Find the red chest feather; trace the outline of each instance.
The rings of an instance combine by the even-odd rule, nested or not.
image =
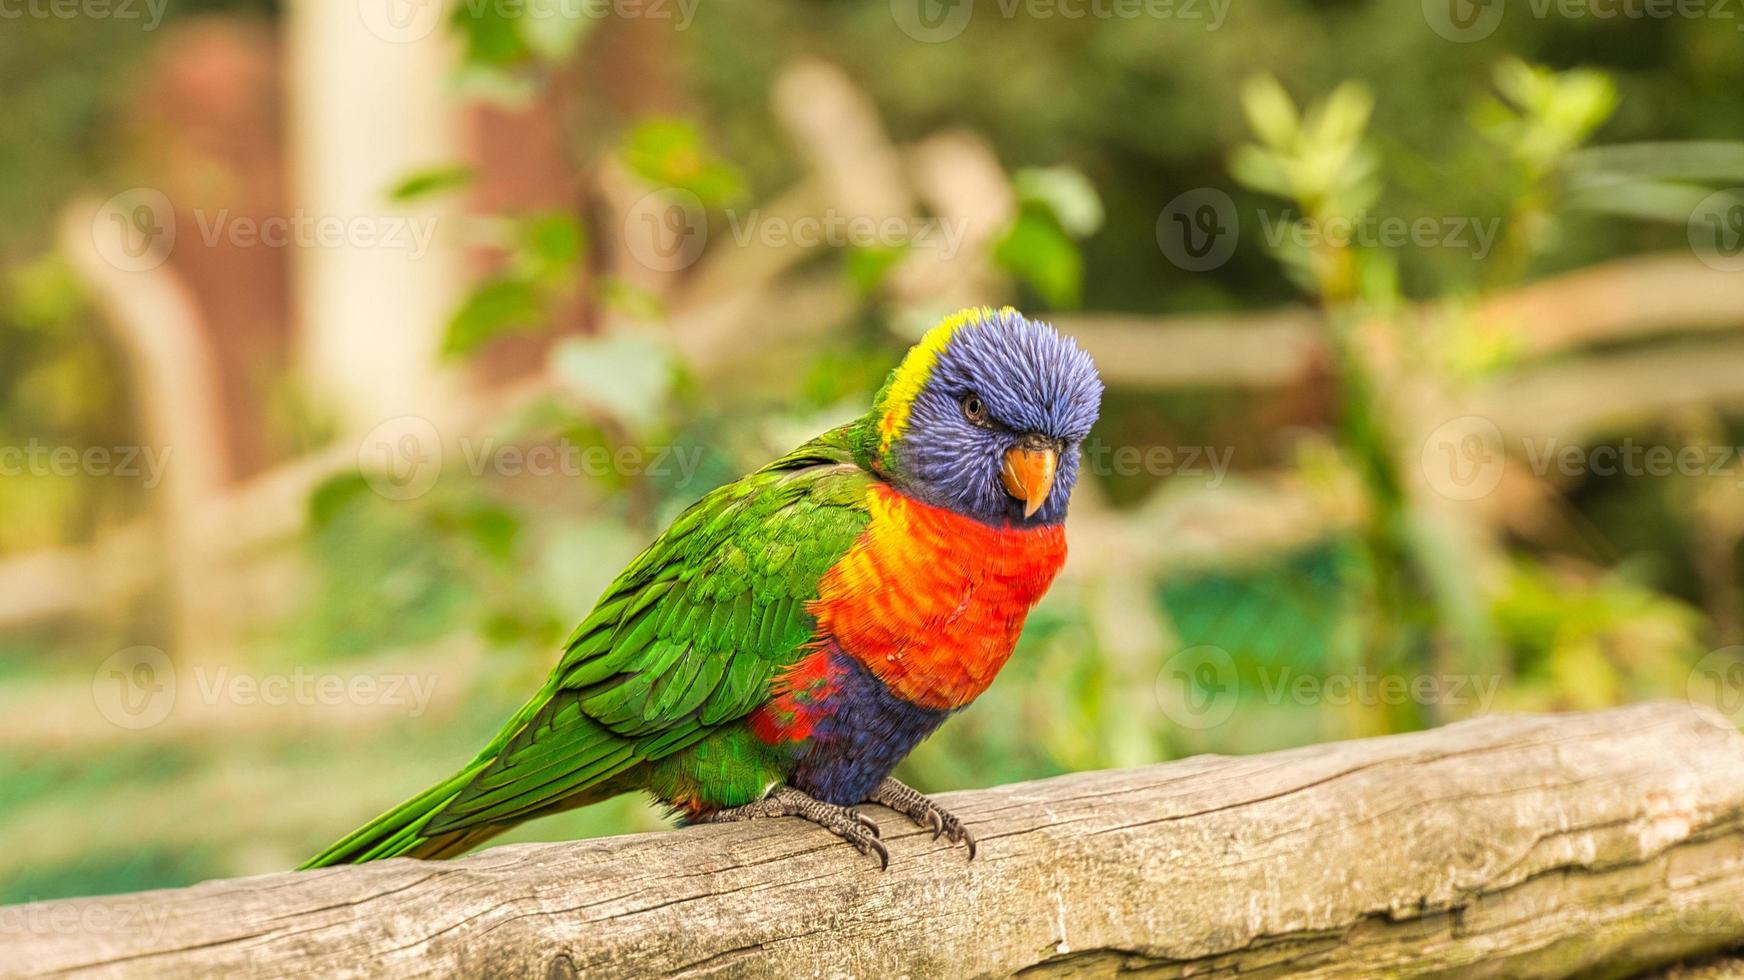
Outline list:
[[[880,484],[870,491],[870,525],[848,553],[826,574],[812,608],[822,635],[831,637],[903,699],[925,707],[950,709],[964,705],[984,691],[1009,657],[1031,607],[1046,590],[1065,558],[1064,528],[999,529],[908,499]]]

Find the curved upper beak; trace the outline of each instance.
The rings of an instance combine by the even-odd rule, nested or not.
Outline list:
[[[1049,442],[1040,436],[1031,436],[1005,452],[1002,469],[1002,481],[1005,489],[1013,497],[1024,502],[1024,517],[1032,516],[1045,502],[1051,493],[1058,464],[1058,450]]]

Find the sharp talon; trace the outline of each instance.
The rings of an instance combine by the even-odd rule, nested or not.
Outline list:
[[[977,843],[962,821],[923,795],[893,778],[886,778],[873,792],[868,801],[882,804],[907,817],[922,829],[931,829],[934,841],[943,836],[951,842],[966,844],[971,861],[976,855]]]
[[[877,856],[883,869],[888,869],[890,853],[880,839],[881,831],[880,825],[854,808],[822,802],[795,788],[782,786],[775,789],[766,797],[752,803],[716,811],[702,816],[698,822],[723,822],[756,819],[766,816],[795,816],[819,826],[854,846],[862,854]]]

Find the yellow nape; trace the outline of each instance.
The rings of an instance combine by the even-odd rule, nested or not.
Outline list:
[[[993,318],[996,314],[992,307],[968,307],[947,317],[925,334],[908,352],[894,373],[883,403],[884,412],[880,427],[880,451],[888,450],[892,441],[900,436],[906,428],[913,403],[922,389],[939,357],[957,330],[973,320]],[[1004,307],[996,312],[1000,314],[1017,312],[1011,307]]]

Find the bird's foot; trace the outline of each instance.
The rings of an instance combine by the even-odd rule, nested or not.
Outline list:
[[[952,842],[966,844],[969,857],[972,861],[976,854],[976,840],[961,820],[944,809],[924,795],[893,778],[885,778],[873,791],[867,801],[880,804],[906,816],[918,825],[931,829],[935,840],[942,835]]]
[[[888,868],[889,856],[887,848],[879,838],[880,830],[877,824],[854,809],[817,800],[794,788],[784,786],[777,788],[763,798],[746,805],[723,810],[698,818],[697,823],[724,823],[768,817],[796,816],[823,827],[850,843],[863,854],[877,856],[883,868]]]

